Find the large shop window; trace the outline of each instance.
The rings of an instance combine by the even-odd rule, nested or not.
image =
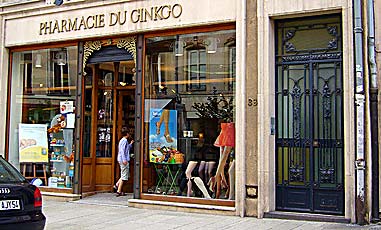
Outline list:
[[[144,129],[145,142],[144,149],[143,193],[161,195],[235,200],[235,180],[235,128],[234,123],[235,97],[235,30],[224,30],[205,33],[183,34],[171,36],[146,38],[144,93],[145,97],[144,104],[145,108]]]
[[[37,185],[58,188],[72,188],[72,181],[74,174],[74,150],[75,100],[77,76],[77,47],[69,47],[45,49],[12,53],[12,65],[10,106],[9,161]]]

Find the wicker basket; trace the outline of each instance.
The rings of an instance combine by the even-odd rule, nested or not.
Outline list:
[[[183,163],[184,161],[184,154],[178,153],[177,152],[174,156],[176,164],[177,163]]]

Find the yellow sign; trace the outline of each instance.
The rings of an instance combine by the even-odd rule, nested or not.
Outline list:
[[[19,159],[20,163],[32,162],[33,163],[43,163],[48,162],[48,151],[47,128],[47,124],[19,124]]]

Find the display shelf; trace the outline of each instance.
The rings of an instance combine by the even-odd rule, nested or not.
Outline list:
[[[50,176],[48,180],[48,186],[54,188],[71,188],[71,179],[68,175],[70,174],[70,163],[65,160],[65,158],[68,158],[73,149],[73,129],[61,129],[60,131],[55,133],[51,133],[49,138],[49,160]]]
[[[50,162],[66,162],[63,160],[52,160],[51,158]]]
[[[106,122],[98,121],[97,124],[99,126],[103,126],[112,127],[113,123],[111,122]]]

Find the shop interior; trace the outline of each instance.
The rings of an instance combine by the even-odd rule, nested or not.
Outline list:
[[[161,195],[194,198],[221,199],[234,200],[234,186],[235,182],[234,167],[234,104],[235,72],[235,34],[233,30],[148,38],[146,39],[145,74],[145,116],[144,120],[145,140],[143,183],[143,193],[155,195]],[[231,123],[233,128],[231,140],[227,147],[216,144],[216,140],[221,135],[221,123]]]

